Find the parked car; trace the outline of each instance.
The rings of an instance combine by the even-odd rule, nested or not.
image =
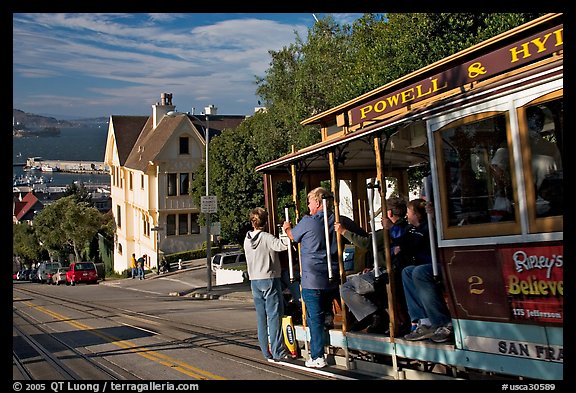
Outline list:
[[[66,272],[70,269],[67,267],[60,267],[62,268],[58,268],[56,272],[51,276],[51,284],[55,285],[59,285],[63,283],[66,283]]]
[[[220,269],[227,265],[239,264],[246,263],[246,258],[244,252],[241,250],[237,250],[235,251],[231,251],[219,253],[215,254],[212,258],[211,262],[211,266],[213,271]]]
[[[79,262],[75,263],[71,263],[67,272],[66,273],[66,285],[74,285],[78,283],[97,283],[98,279],[98,275],[96,267],[93,262]]]
[[[61,263],[60,262],[56,262],[44,261],[46,262],[42,262],[38,268],[38,279],[40,283],[43,283],[50,282],[48,275],[49,273],[57,271],[58,268],[62,267]]]

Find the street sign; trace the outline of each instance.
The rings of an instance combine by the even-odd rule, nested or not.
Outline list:
[[[217,197],[215,196],[201,196],[201,212],[204,213],[216,213],[217,211]]]

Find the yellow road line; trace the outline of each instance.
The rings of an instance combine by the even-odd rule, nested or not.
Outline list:
[[[85,330],[94,335],[116,346],[158,363],[180,372],[191,377],[205,380],[210,379],[225,380],[225,378],[201,369],[199,369],[187,363],[178,360],[155,351],[149,351],[143,352],[140,347],[128,341],[122,340],[117,337],[99,332],[93,327],[71,319],[63,315],[47,309],[41,306],[37,306],[30,302],[24,302],[29,306],[58,320],[81,330]]]

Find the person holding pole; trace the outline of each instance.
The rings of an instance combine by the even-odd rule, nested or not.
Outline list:
[[[431,216],[431,204],[419,198],[408,202],[407,209],[407,218],[411,226],[398,247],[400,251],[404,248],[413,248],[414,265],[406,266],[402,271],[402,281],[409,314],[412,321],[418,321],[418,325],[414,331],[404,336],[404,340],[417,341],[428,339],[438,343],[449,341],[453,336],[453,328],[450,313],[437,281],[438,277],[433,261],[431,245],[431,233],[429,229],[427,216]]]
[[[250,211],[249,217],[253,230],[247,233],[244,242],[244,249],[246,257],[248,274],[250,279],[252,293],[257,316],[257,329],[259,346],[264,357],[271,362],[277,362],[287,357],[287,352],[283,342],[282,327],[282,319],[284,312],[284,302],[281,285],[281,267],[278,253],[288,249],[288,243],[263,230],[268,221],[268,214],[265,209],[258,207]]]
[[[283,228],[288,237],[293,241],[300,244],[301,251],[300,256],[302,297],[306,310],[306,321],[310,331],[310,353],[309,358],[305,363],[306,367],[315,368],[322,368],[326,366],[326,362],[324,358],[325,332],[324,328],[326,308],[326,304],[334,298],[334,293],[338,293],[339,280],[334,279],[339,276],[337,261],[337,244],[334,229],[334,215],[330,210],[326,202],[330,200],[331,195],[329,191],[321,187],[317,187],[307,194],[309,214],[303,217],[293,228],[289,221],[283,222]],[[326,241],[325,226],[325,214],[327,219],[329,241]],[[331,266],[331,273],[328,268],[328,254],[330,254]],[[330,251],[326,248],[330,243]]]
[[[385,314],[383,309],[387,298],[386,294],[376,290],[376,283],[373,262],[374,257],[370,252],[364,270],[356,274],[348,275],[345,282],[340,288],[340,295],[357,321],[350,327],[349,331],[358,331],[366,328],[367,333],[378,333],[385,332],[387,324],[384,318]],[[384,229],[377,230],[374,235],[376,240],[380,274],[385,274],[384,245],[384,237],[383,230],[389,230],[392,246],[396,245],[395,240],[403,236],[408,224],[405,218],[406,214],[406,202],[400,198],[390,198],[387,202],[387,216],[382,215],[382,225]],[[372,242],[372,235],[359,235],[349,230],[347,226],[341,222],[334,225],[336,232],[343,236],[358,248],[368,249]],[[397,296],[403,302],[403,292],[401,297]],[[383,298],[378,298],[379,294]]]

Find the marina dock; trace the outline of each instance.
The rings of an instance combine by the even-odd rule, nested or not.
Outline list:
[[[33,158],[28,158],[24,167],[25,170],[38,170],[44,172],[66,172],[71,173],[94,174],[105,174],[109,173],[109,167],[104,162],[98,161],[80,161],[58,160],[45,160],[38,157],[31,157]]]

